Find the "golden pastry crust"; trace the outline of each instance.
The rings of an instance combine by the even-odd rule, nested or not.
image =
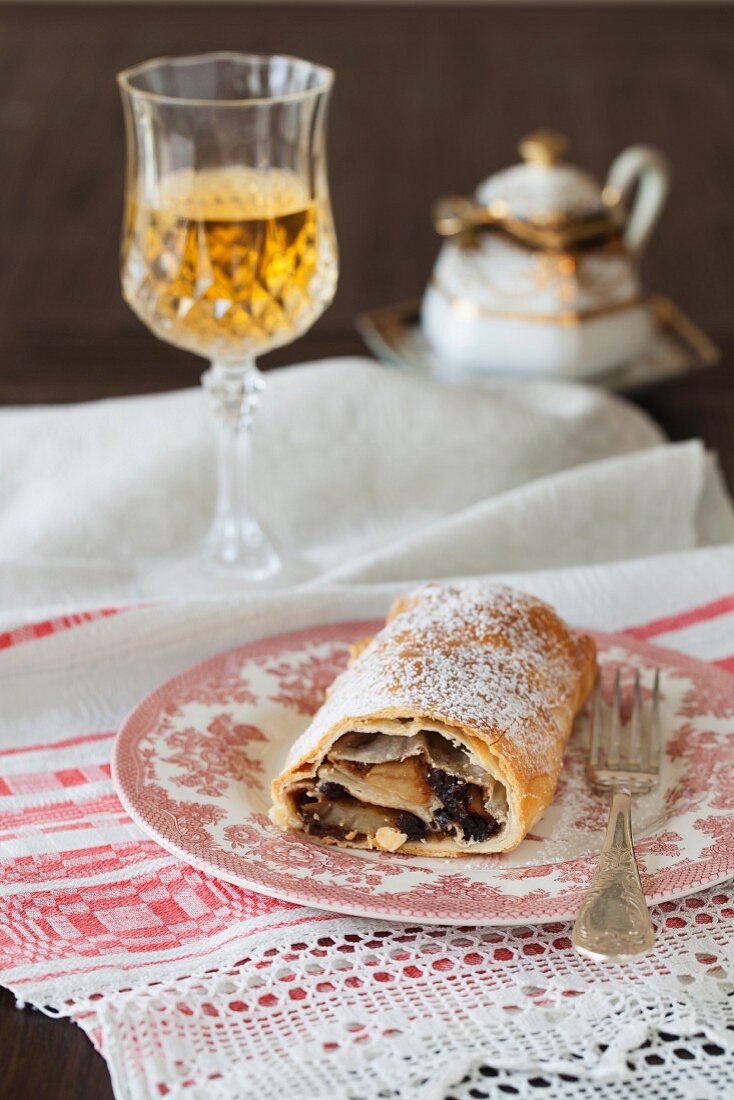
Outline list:
[[[272,784],[273,821],[286,828],[303,831],[306,827],[294,800],[294,791],[316,781],[316,774],[341,736],[354,731],[376,731],[406,738],[429,729],[465,751],[506,793],[506,818],[497,834],[475,842],[430,834],[417,841],[407,837],[398,849],[408,854],[442,856],[508,851],[516,847],[547,808],[554,794],[573,721],[592,688],[596,670],[595,648],[592,638],[572,632],[546,603],[506,587],[471,582],[460,586],[429,585],[394,602],[385,627],[372,639],[356,643],[352,664],[336,679],[321,710],[291,750],[285,768]],[[394,842],[393,821],[388,819],[380,829],[348,839],[337,835],[313,836],[316,840],[348,847],[382,847],[378,833]]]

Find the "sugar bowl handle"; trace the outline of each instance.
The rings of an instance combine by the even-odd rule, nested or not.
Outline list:
[[[660,214],[669,190],[670,174],[669,162],[663,154],[654,148],[646,145],[634,145],[625,150],[612,162],[604,191],[604,198],[611,205],[620,202],[626,204],[631,191],[637,185],[637,193],[628,213],[624,233],[624,242],[631,252],[640,253],[646,245]]]

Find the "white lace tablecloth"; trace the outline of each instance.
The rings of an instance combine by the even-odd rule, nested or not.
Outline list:
[[[624,630],[734,671],[734,556],[731,509],[711,462],[699,445],[666,446],[650,424],[621,404],[573,387],[504,400],[483,406],[474,396],[452,411],[437,391],[392,386],[353,365],[338,407],[322,414],[339,426],[322,495],[314,456],[309,507],[292,512],[312,574],[308,583],[274,592],[191,598],[156,588],[150,556],[162,552],[162,533],[182,524],[193,539],[206,517],[195,501],[187,518],[175,493],[181,461],[167,465],[164,445],[126,464],[124,443],[146,403],[119,403],[68,412],[54,411],[0,413],[0,460],[9,469],[0,521],[0,591],[6,608],[0,644],[0,979],[23,1002],[79,1022],[105,1056],[119,1098],[352,1098],[587,1097],[703,1100],[727,1095],[734,1075],[734,887],[729,883],[656,908],[657,949],[639,963],[608,967],[582,960],[571,948],[568,924],[495,930],[424,928],[342,917],[269,899],[200,873],[160,849],[125,814],[110,783],[109,762],[114,732],[131,705],[163,679],[219,650],[286,629],[383,614],[393,595],[419,576],[503,571],[505,579],[550,600],[571,621],[605,630]],[[152,399],[159,433],[207,466],[178,396]],[[294,371],[299,411],[318,418],[325,392]],[[406,411],[421,404],[422,431],[411,450],[391,441]],[[155,533],[140,530],[151,504],[150,473],[155,470],[160,515]],[[384,414],[356,431],[375,382]],[[98,452],[97,469],[81,459],[84,422]],[[336,465],[356,447],[363,456],[343,483]],[[442,446],[442,424],[451,443],[450,470],[431,459]],[[41,453],[20,454],[23,421]],[[116,487],[114,499],[104,497],[99,466]],[[473,405],[471,446],[462,436],[468,405]],[[56,502],[53,476],[75,491]],[[381,457],[392,448],[393,485]],[[734,809],[734,793],[725,783],[720,796]],[[28,606],[33,598],[51,608],[42,615]],[[278,383],[284,405],[290,400],[286,379]],[[734,825],[717,842],[734,845]],[[112,560],[117,537],[126,551]]]

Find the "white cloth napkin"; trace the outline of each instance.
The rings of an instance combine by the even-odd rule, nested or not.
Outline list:
[[[393,373],[365,360],[342,359],[270,373],[254,439],[254,496],[257,513],[290,562],[275,584],[395,580],[609,561],[724,542],[734,538],[734,516],[714,463],[698,442],[670,446],[650,419],[627,403],[597,390],[566,384],[496,382],[473,388],[448,388]],[[233,592],[232,585],[202,577],[193,558],[210,520],[214,489],[214,432],[204,400],[197,390],[71,406],[0,411],[0,607],[17,621],[34,605],[62,607]]]

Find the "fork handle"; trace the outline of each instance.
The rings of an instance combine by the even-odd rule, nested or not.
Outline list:
[[[573,928],[572,939],[574,946],[583,954],[599,960],[620,961],[648,952],[654,944],[654,930],[641,882],[633,845],[631,822],[631,796],[629,790],[616,788],[613,793],[605,838],[597,867]]]

